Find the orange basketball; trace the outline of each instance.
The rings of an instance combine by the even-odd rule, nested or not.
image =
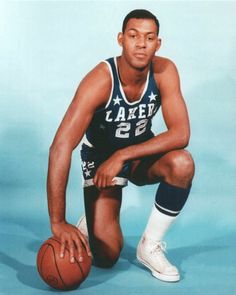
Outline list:
[[[59,240],[54,237],[52,237],[43,243],[38,252],[37,259],[37,265],[38,271],[43,280],[50,286],[57,289],[64,290],[69,290],[77,288],[84,281],[88,275],[90,271],[91,267],[91,257],[88,256],[84,247],[83,249],[83,261],[79,263],[78,258],[77,252],[75,249],[75,262],[71,264],[70,259],[69,250],[70,249],[66,248],[64,258],[60,258],[60,250],[61,244],[60,240]]]

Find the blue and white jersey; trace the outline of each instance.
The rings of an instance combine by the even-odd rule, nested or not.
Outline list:
[[[140,99],[133,102],[129,102],[123,90],[119,77],[116,58],[110,58],[105,61],[109,68],[112,80],[112,87],[110,97],[105,107],[96,111],[90,124],[86,132],[86,142],[90,145],[101,151],[111,153],[118,149],[143,142],[155,136],[151,130],[152,123],[152,119],[158,110],[161,104],[161,98],[159,90],[154,79],[153,70],[151,65],[148,73],[146,83]]]

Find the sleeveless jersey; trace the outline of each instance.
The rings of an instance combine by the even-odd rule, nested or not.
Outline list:
[[[105,61],[109,68],[112,80],[112,87],[110,97],[105,107],[96,111],[90,124],[86,132],[86,141],[92,146],[101,151],[112,153],[118,149],[143,142],[153,137],[154,135],[151,129],[153,117],[158,110],[161,104],[161,98],[159,90],[154,79],[153,70],[151,65],[148,73],[145,87],[139,100],[133,102],[129,102],[123,90],[119,77],[116,58],[110,58]]]

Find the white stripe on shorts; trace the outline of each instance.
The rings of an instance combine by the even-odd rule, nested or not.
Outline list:
[[[121,177],[114,177],[114,180],[116,180],[116,185],[123,186],[127,186],[128,182],[129,181],[125,178]],[[84,180],[83,183],[83,187],[87,187],[92,186],[94,185],[92,177],[91,179]]]
[[[81,143],[86,145],[91,148],[95,148],[94,147],[88,140],[86,134],[85,134],[81,142]]]

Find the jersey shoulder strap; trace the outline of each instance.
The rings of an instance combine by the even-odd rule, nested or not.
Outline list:
[[[160,95],[160,92],[159,87],[155,79],[154,74],[153,63],[151,63],[150,67],[149,82],[148,86],[148,90],[151,89],[149,90],[154,91]]]
[[[112,74],[114,84],[115,84],[119,85],[119,81],[118,74],[116,69],[115,60],[114,61],[115,57],[111,57],[113,58],[110,58],[104,61],[108,64],[109,69],[110,67],[111,76]]]
[[[110,91],[110,96],[105,107],[106,108],[108,107],[113,97],[116,97],[116,95],[119,95],[119,79],[116,67],[115,60],[116,57],[112,57],[105,60],[104,61],[107,65],[109,69],[111,77],[112,82],[111,93]]]

